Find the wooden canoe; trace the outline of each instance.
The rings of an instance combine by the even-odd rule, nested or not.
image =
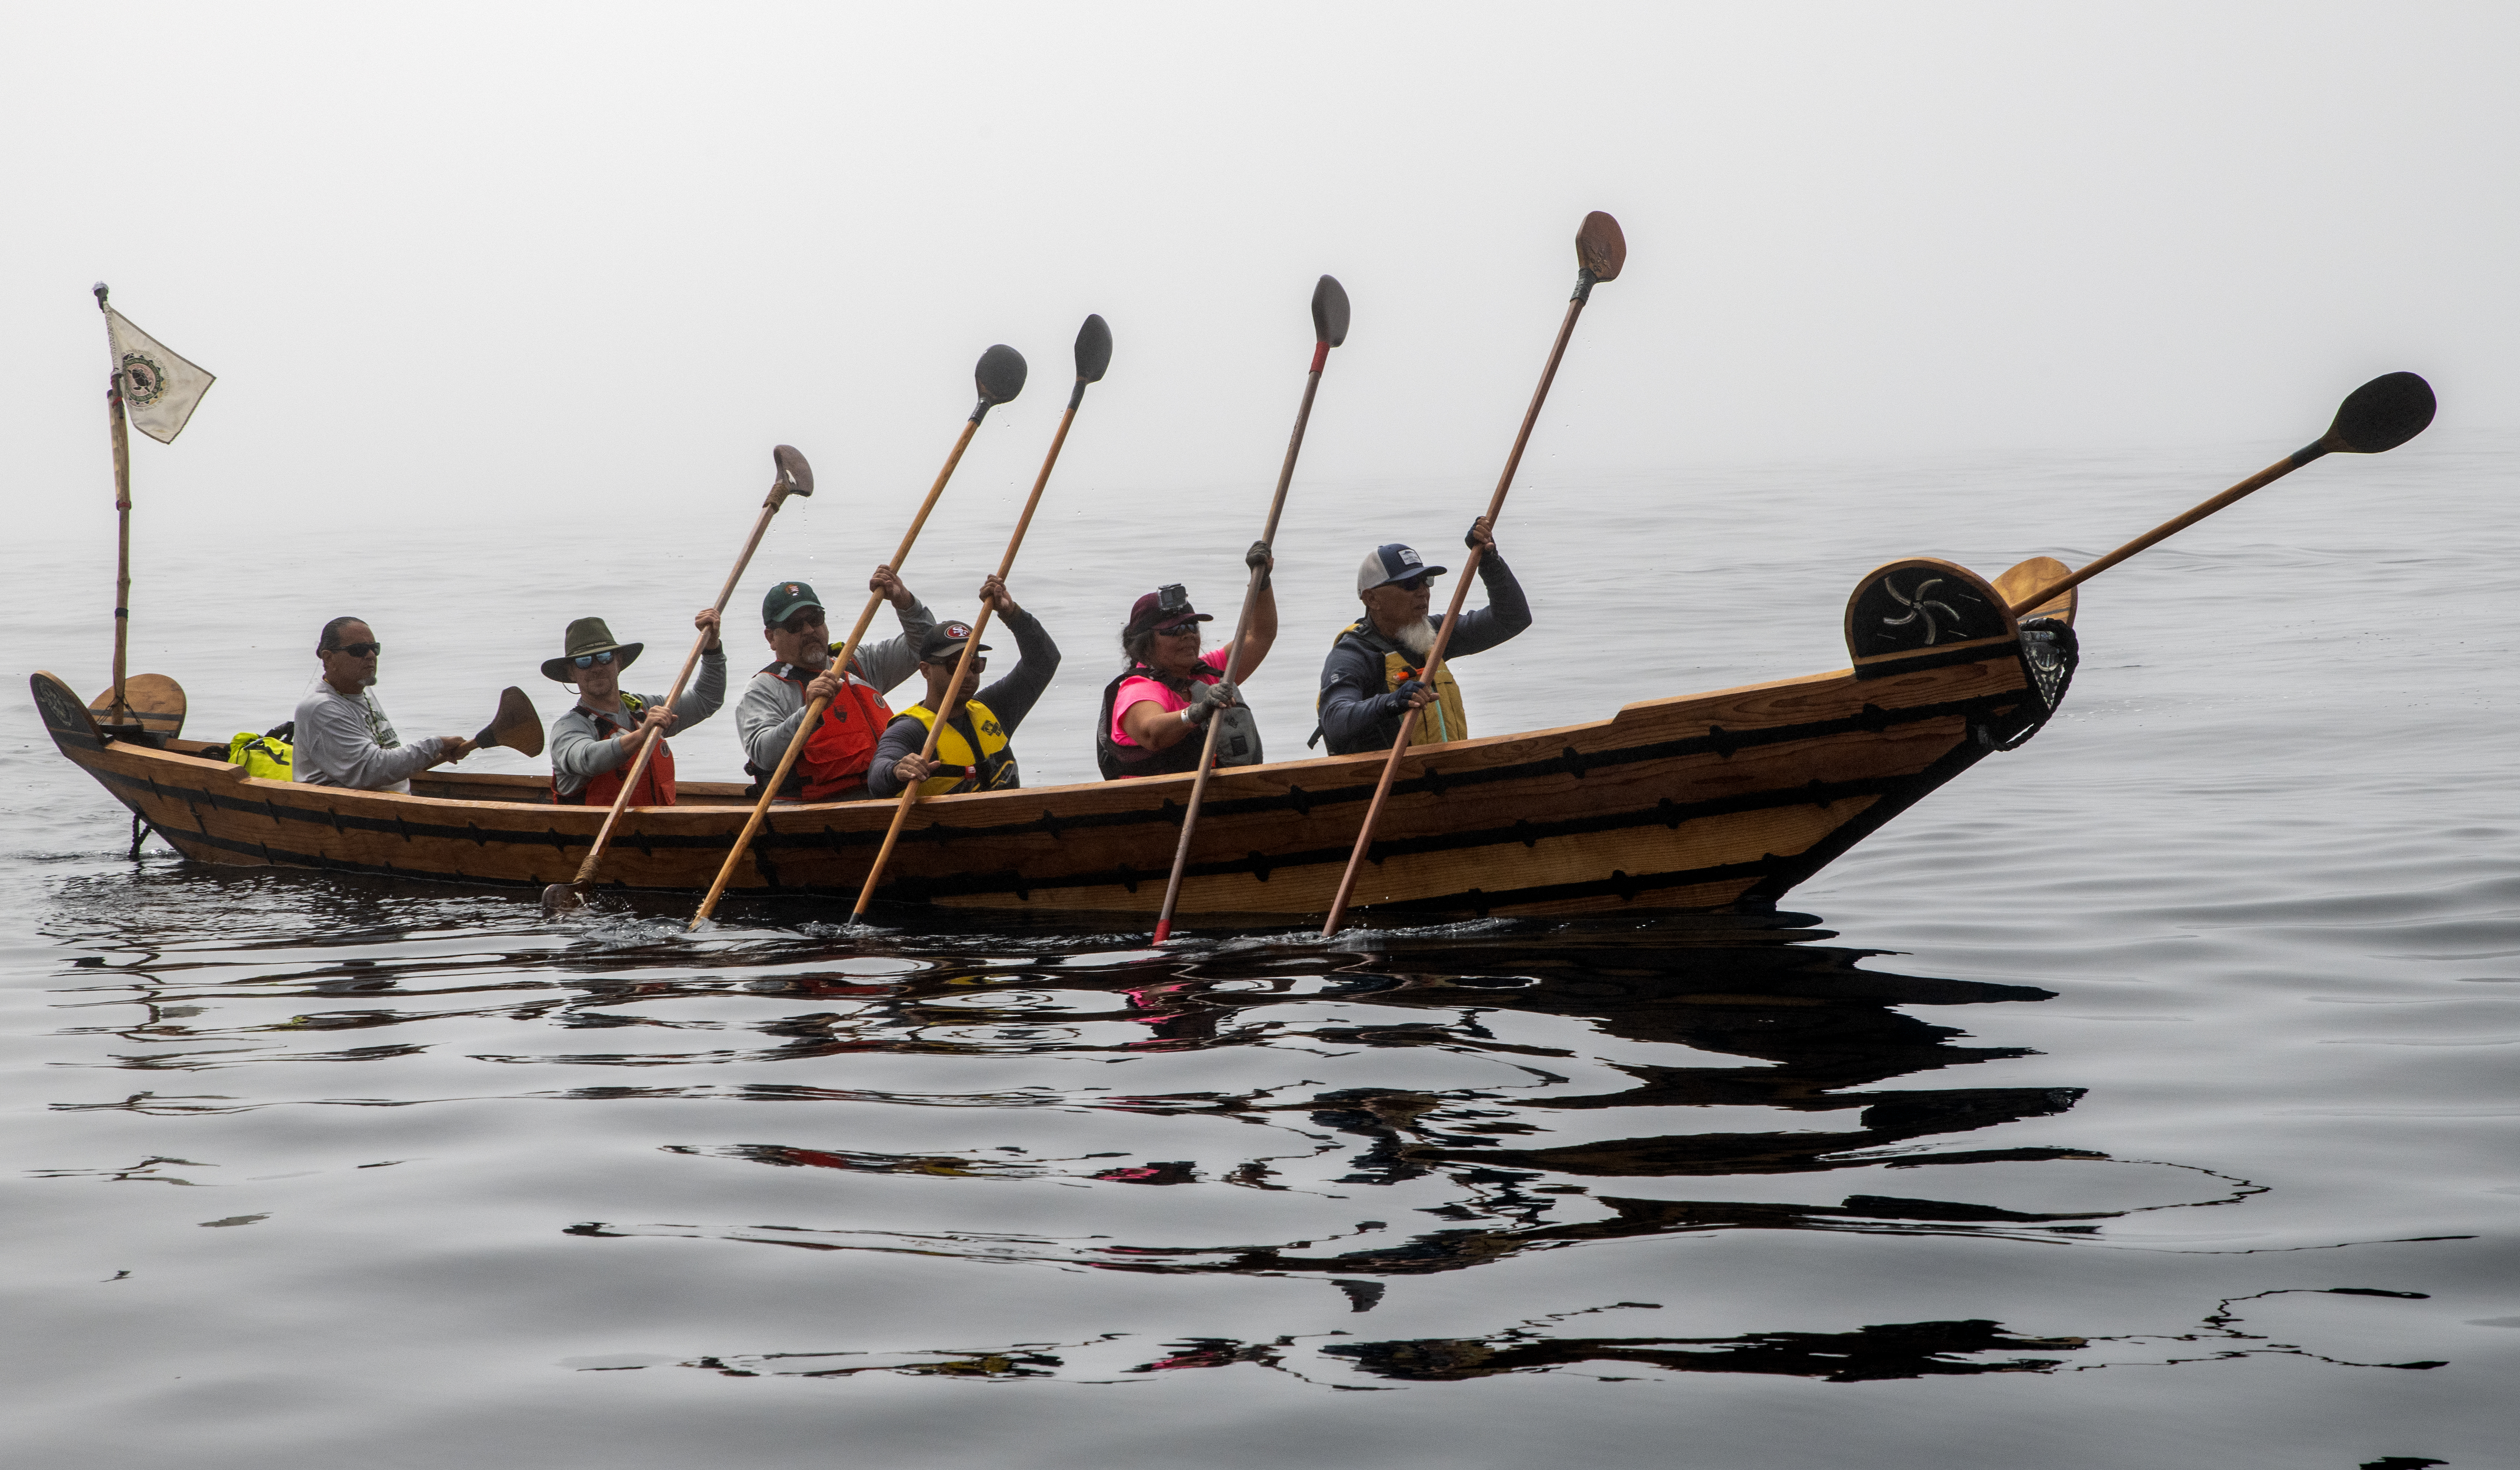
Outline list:
[[[1623,910],[1761,910],[1987,753],[2026,740],[2061,701],[2076,659],[2070,600],[2018,621],[2005,604],[2064,569],[2043,557],[1991,584],[1952,562],[1912,557],[1868,573],[1846,605],[1849,669],[1627,705],[1606,721],[1412,748],[1402,767],[1355,902],[1411,913],[1568,913]],[[102,735],[90,710],[51,674],[33,675],[34,696],[58,748],[187,857],[211,864],[287,867],[534,889],[572,878],[605,812],[548,804],[541,777],[424,772],[408,796],[250,779],[216,745],[150,733]],[[917,807],[878,897],[892,905],[1151,916],[1159,908],[1190,776],[936,797]],[[1184,913],[1285,918],[1326,912],[1385,757],[1367,753],[1219,771],[1211,780],[1180,903]],[[890,801],[776,806],[730,887],[744,895],[854,896],[893,812]],[[705,889],[749,806],[734,783],[689,782],[678,806],[629,811],[607,858],[604,886],[653,893]]]

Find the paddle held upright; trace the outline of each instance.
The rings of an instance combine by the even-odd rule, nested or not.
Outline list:
[[[582,905],[587,891],[591,889],[617,824],[647,769],[660,738],[652,726],[641,735],[634,760],[590,849],[570,883],[549,885],[542,896],[545,915]],[[790,495],[809,498],[813,492],[813,472],[804,456],[788,445],[774,447],[775,479],[754,525],[716,599],[714,608],[720,619],[734,591],[778,511]],[[696,640],[667,695],[666,705],[673,708],[703,652],[710,635],[705,629]]]
[[[990,409],[1018,395],[1025,382],[1028,368],[1020,353],[1001,343],[986,350],[973,372],[979,398],[889,563],[898,573],[968,445]],[[819,698],[809,703],[776,770],[770,775],[744,825],[689,924],[690,931],[705,922],[764,822],[767,811],[829,702]],[[882,594],[873,593],[831,667],[842,675],[880,605]]]
[[[1486,512],[1491,527],[1500,512],[1577,321],[1595,285],[1616,279],[1623,267],[1626,250],[1623,235],[1614,218],[1603,211],[1589,213],[1575,238],[1579,258],[1579,276],[1557,334]],[[1326,938],[1339,929],[1405,752],[1417,724],[1417,709],[1405,713],[1321,933]],[[1462,609],[1470,583],[1482,557],[1482,548],[1472,545],[1420,676],[1431,687]]]
[[[1321,276],[1310,305],[1316,332],[1316,346],[1299,404],[1299,408],[1260,540],[1272,547],[1302,444],[1314,400],[1330,349],[1343,343],[1349,326],[1350,306],[1344,290],[1332,276]],[[1159,945],[1168,939],[1223,721],[1210,719],[1205,733],[1201,759],[1196,770],[1152,942]],[[1249,576],[1223,678],[1229,684],[1239,679],[1239,655],[1254,613],[1254,602],[1269,574],[1265,568],[1254,568]]]
[[[1112,346],[1108,326],[1099,314],[1092,314],[1084,322],[1074,345],[1076,379],[1071,395],[996,573],[1001,582],[1009,575],[1088,385],[1104,376]],[[904,787],[884,838],[869,869],[852,913],[853,923],[863,916],[903,829],[910,810],[920,798],[922,782],[912,781]],[[968,685],[971,660],[993,612],[993,605],[983,601],[948,688],[948,706],[961,697]],[[922,761],[933,758],[940,735],[949,723],[949,711],[939,710],[921,750]]]

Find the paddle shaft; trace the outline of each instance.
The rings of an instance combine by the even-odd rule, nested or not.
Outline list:
[[[1201,757],[1193,780],[1163,902],[1151,941],[1158,945],[1168,939],[1223,721],[1211,717],[1204,733]],[[1273,546],[1292,476],[1302,447],[1309,417],[1331,343],[1320,339],[1305,383],[1298,412],[1260,540]],[[1239,660],[1259,594],[1269,574],[1266,566],[1251,570],[1223,678],[1228,684],[1238,680],[1240,672]]]
[[[995,575],[1002,581],[1010,574],[1082,399],[1087,380],[1079,379]],[[904,786],[883,841],[872,863],[851,915],[854,923],[865,913],[905,824],[911,808],[918,802],[923,782],[914,780]],[[970,664],[995,608],[984,601],[965,644],[944,702],[949,708],[965,699]],[[923,761],[932,759],[942,733],[950,721],[948,710],[939,710],[930,724],[919,757]]]
[[[694,930],[707,919],[765,820],[766,813],[830,701],[824,697],[810,701],[775,771],[769,778],[742,831],[687,928]],[[889,563],[898,573],[991,404],[984,402],[968,421]],[[883,601],[882,593],[872,593],[847,640],[832,666],[844,680],[849,663]]]
[[[633,762],[588,854],[571,882],[580,888],[592,882],[618,822],[662,739],[653,727],[642,731]],[[788,492],[783,484],[774,486],[715,602],[714,610],[721,618],[733,593]],[[666,701],[668,707],[675,707],[712,634],[703,630],[675,678]]]
[[[1328,937],[1337,932],[1370,850],[1383,809],[1394,784],[1399,764],[1414,734],[1418,710],[1406,710],[1368,809],[1352,854],[1320,935]],[[1491,528],[1501,512],[1580,314],[1588,301],[1592,276],[1585,272],[1569,305],[1486,512]],[[1420,675],[1427,687],[1432,689],[1484,550],[1473,544]]]
[[[118,372],[110,382],[108,396],[118,527],[118,551],[116,591],[113,607],[114,641],[112,660],[113,701],[109,717],[117,722],[132,718],[125,695],[127,633],[129,614],[131,492],[126,416]]]
[[[2010,609],[2016,617],[2046,603],[2086,581],[2332,451],[2324,438],[2270,466],[2198,506],[2016,602]]]

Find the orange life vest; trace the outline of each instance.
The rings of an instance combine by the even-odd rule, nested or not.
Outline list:
[[[895,716],[874,688],[851,674],[844,674],[841,691],[827,708],[819,725],[807,737],[781,795],[797,796],[808,802],[834,799],[862,786],[882,732]],[[811,680],[788,664],[774,663],[761,670],[804,690]],[[768,773],[756,773],[758,779],[766,779]]]
[[[669,745],[660,737],[628,806],[672,806],[676,798],[674,760]],[[557,804],[598,805],[609,808],[618,795],[629,764],[637,759],[635,746],[630,758],[620,766],[590,778],[584,786],[572,794],[560,791],[556,771],[552,778],[553,800]],[[589,711],[601,737],[608,739],[633,724],[645,705],[636,695],[620,695],[626,713],[634,719],[623,723],[603,712]]]

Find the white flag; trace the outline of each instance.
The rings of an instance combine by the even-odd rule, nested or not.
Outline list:
[[[105,308],[115,378],[131,424],[162,443],[170,443],[182,430],[215,378],[158,342],[110,306]]]

